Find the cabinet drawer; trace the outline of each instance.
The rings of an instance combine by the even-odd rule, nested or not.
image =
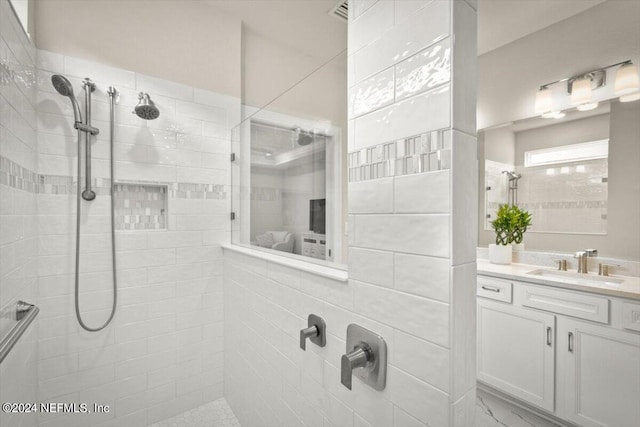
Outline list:
[[[609,300],[604,297],[594,296],[581,294],[574,292],[548,288],[531,286],[522,284],[523,296],[522,305],[528,307],[535,308],[587,320],[608,324],[609,322]]]
[[[622,326],[626,329],[640,332],[640,304],[635,303],[623,302],[623,313]]]
[[[512,284],[510,281],[492,278],[484,276],[477,276],[477,295],[483,297],[512,304]]]

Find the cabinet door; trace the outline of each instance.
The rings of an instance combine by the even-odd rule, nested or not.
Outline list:
[[[554,411],[554,377],[555,373],[554,342],[555,316],[549,314],[482,299],[478,299],[478,379],[500,390],[548,411]]]
[[[632,332],[625,332],[581,321],[559,318],[558,323],[558,372],[560,381],[559,386],[559,407],[562,417],[586,427],[640,427],[640,335]]]

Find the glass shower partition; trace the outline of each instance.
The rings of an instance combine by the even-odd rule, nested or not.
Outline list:
[[[346,52],[343,52],[261,108],[243,104],[241,122],[232,129],[231,140],[232,165],[231,170],[231,240],[233,244],[317,263],[342,264],[346,253],[345,229],[346,219],[346,161],[347,141]]]

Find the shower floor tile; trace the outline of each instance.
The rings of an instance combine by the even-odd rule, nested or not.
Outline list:
[[[238,421],[230,407],[224,398],[222,398],[206,404],[151,425],[148,427],[241,427]]]
[[[488,393],[478,390],[476,401],[476,427],[561,427],[561,425],[551,422]],[[225,399],[222,398],[149,426],[150,427],[242,427]]]

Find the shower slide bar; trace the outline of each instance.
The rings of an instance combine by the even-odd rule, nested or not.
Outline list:
[[[27,303],[23,301],[17,301],[14,306],[8,310],[9,317],[17,322],[5,337],[3,337],[0,343],[0,364],[5,359],[33,321],[39,312],[40,311],[38,307],[32,304]]]

